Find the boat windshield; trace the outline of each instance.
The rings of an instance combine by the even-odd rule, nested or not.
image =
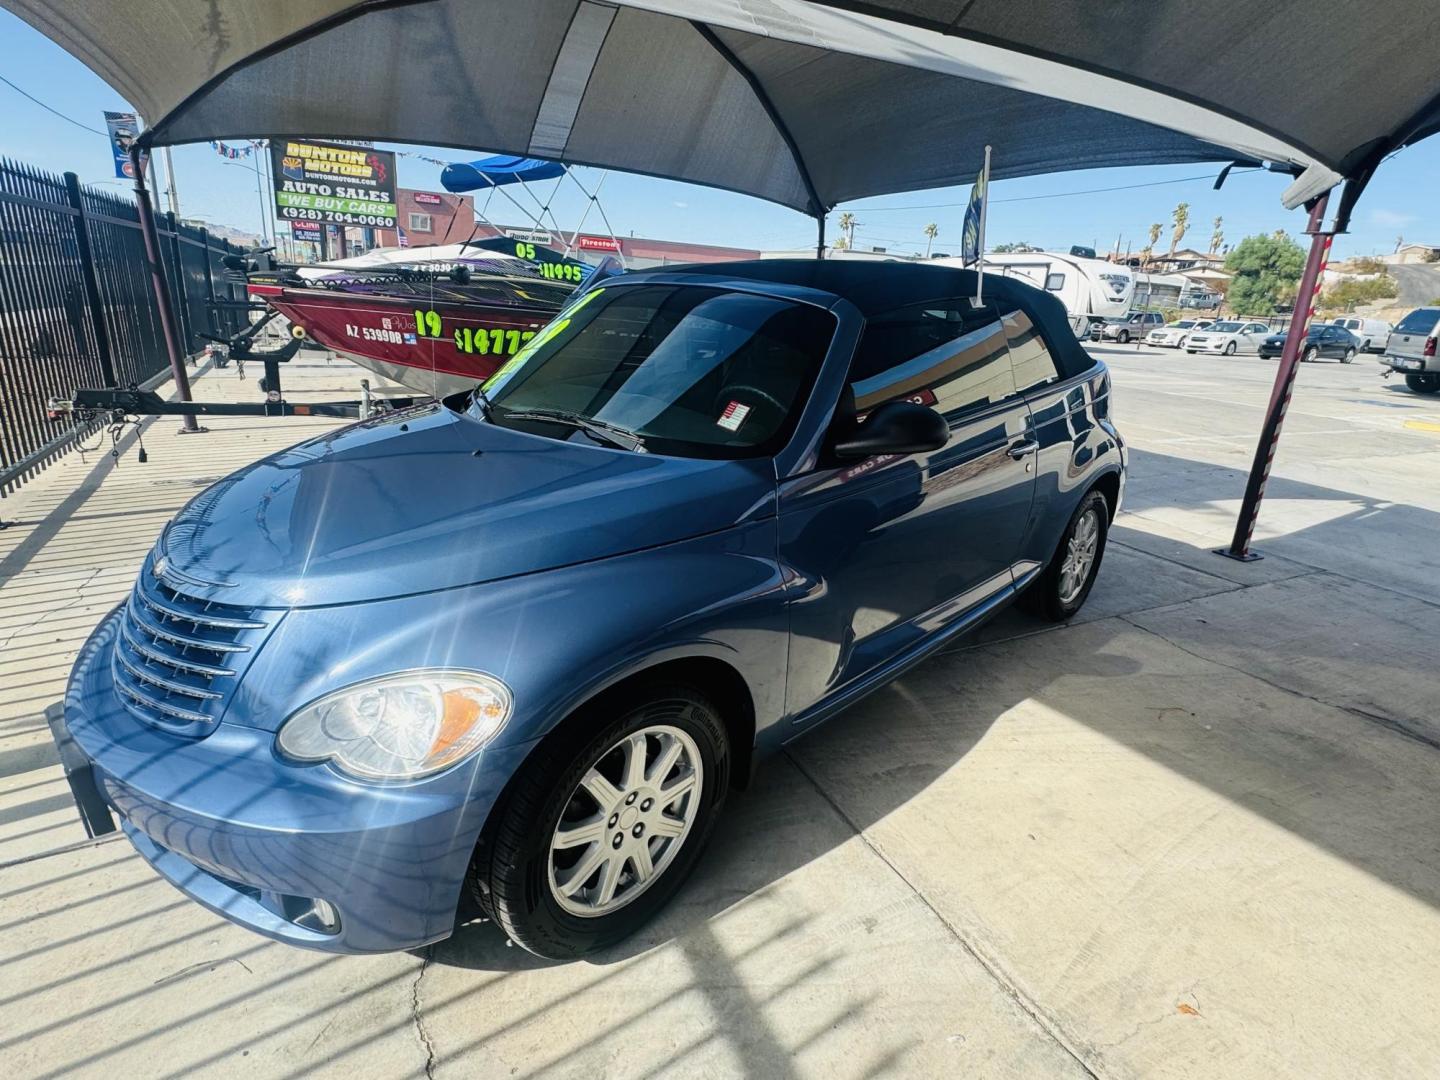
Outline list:
[[[792,433],[835,331],[835,317],[825,309],[780,298],[710,287],[638,284],[594,289],[577,299],[485,383],[490,421],[567,439],[584,428],[574,421],[593,421],[631,437],[647,451],[693,457],[734,458],[774,454]],[[556,422],[535,414],[554,413]]]

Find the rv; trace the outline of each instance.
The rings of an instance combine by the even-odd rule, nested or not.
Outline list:
[[[1127,266],[1070,254],[1051,252],[1018,252],[1014,253],[986,253],[984,260],[984,273],[1019,278],[1056,295],[1064,304],[1077,337],[1089,337],[1091,324],[1126,318],[1131,310],[1135,293],[1135,272]],[[937,264],[961,265],[960,259],[934,259]]]

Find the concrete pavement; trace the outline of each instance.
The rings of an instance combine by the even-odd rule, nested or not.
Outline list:
[[[1228,539],[1273,368],[1268,362],[1118,347],[1097,349],[1113,364],[1118,421],[1136,453],[1128,498],[1090,604],[1074,624],[1054,630],[1011,611],[790,748],[737,799],[692,884],[638,939],[587,964],[545,965],[477,922],[419,956],[332,959],[275,946],[215,919],[156,878],[119,842],[84,846],[37,722],[86,630],[124,591],[159,524],[205,480],[311,430],[255,420],[209,437],[204,455],[147,434],[152,464],[91,473],[69,458],[0,509],[25,523],[0,539],[0,767],[0,1052],[11,1075],[736,1076],[1411,1076],[1440,1074],[1440,988],[1432,960],[1440,951],[1440,680],[1433,659],[1440,623],[1440,403],[1381,383],[1373,364],[1305,366],[1256,540],[1268,558],[1240,565],[1209,553]],[[311,373],[316,387],[354,382],[337,367]]]

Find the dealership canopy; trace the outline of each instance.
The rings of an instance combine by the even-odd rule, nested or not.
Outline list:
[[[1298,175],[1285,200],[1292,206],[1348,177],[1363,183],[1383,155],[1440,127],[1436,74],[1440,5],[1430,0],[1268,0],[1211,0],[1202,7],[1158,0],[1077,3],[1071,0],[879,0],[849,3],[772,0],[300,0],[259,4],[249,0],[0,0],[103,76],[147,118],[151,145],[231,137],[311,135],[456,146],[634,171],[740,191],[812,213],[858,197],[970,182],[991,143],[996,179],[1085,167],[1192,162],[1268,161]]]

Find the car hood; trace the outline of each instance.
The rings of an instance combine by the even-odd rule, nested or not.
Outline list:
[[[724,461],[684,459],[600,447],[577,435],[573,443],[510,430],[435,406],[362,422],[290,448],[227,477],[190,502],[164,531],[156,551],[166,581],[192,595],[230,605],[311,607],[385,598],[476,583],[611,556],[721,530],[747,519],[773,514],[775,485],[769,460]]]

